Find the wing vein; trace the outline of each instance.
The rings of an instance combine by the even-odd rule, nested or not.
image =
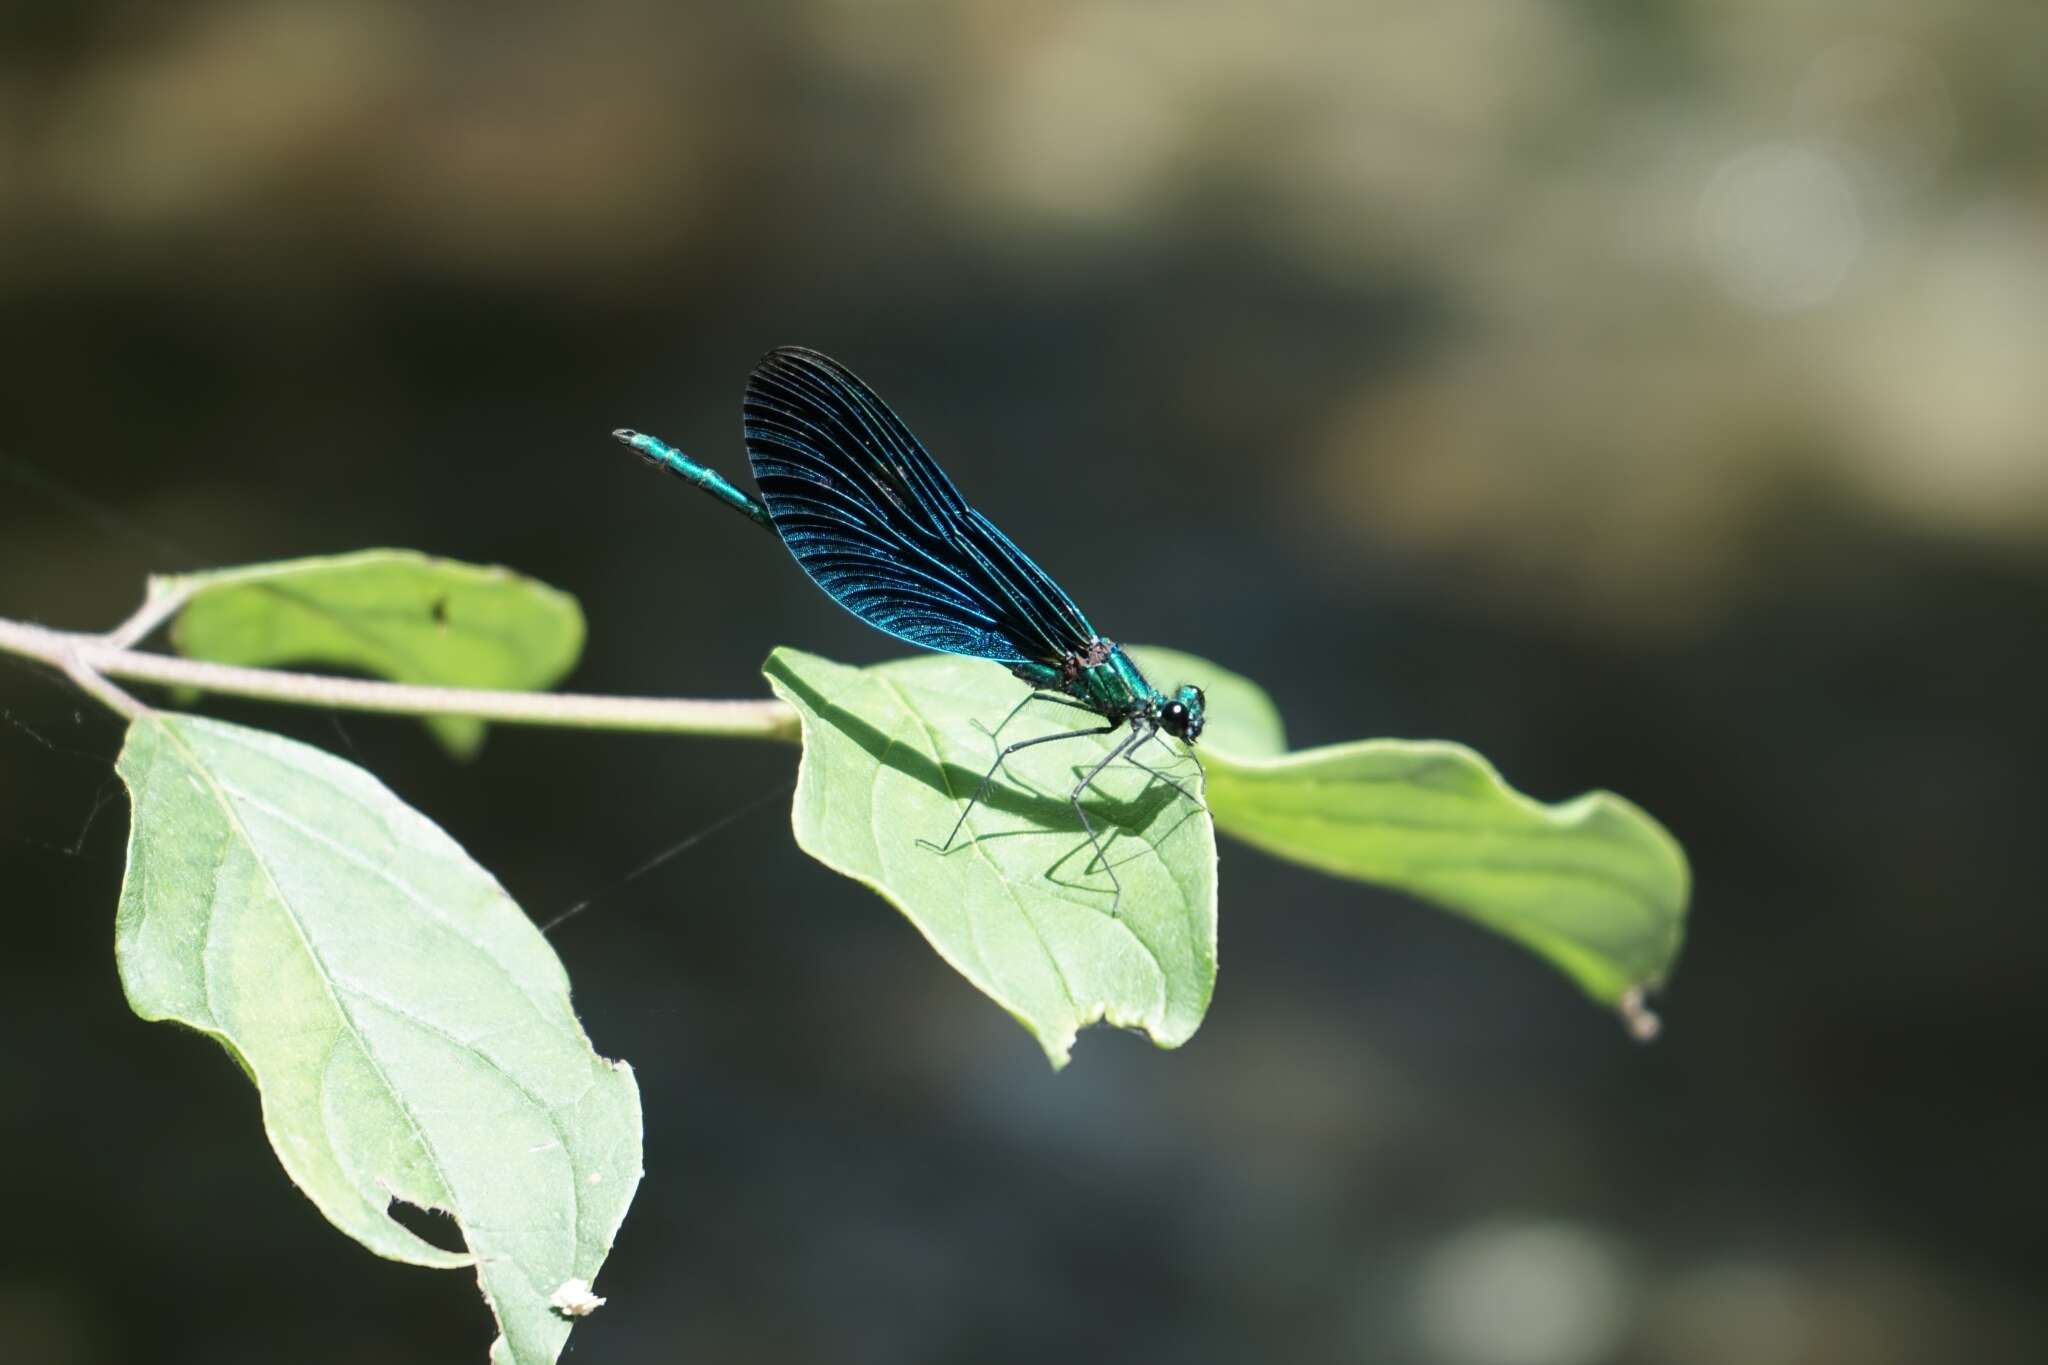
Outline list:
[[[882,399],[850,372],[817,352],[785,346],[764,357],[749,378],[743,427],[752,468],[774,526],[804,571],[840,604],[876,628],[923,647],[1015,664],[1027,661],[1055,665],[1088,648],[1096,633],[1071,598],[1005,534],[966,502],[946,474]]]

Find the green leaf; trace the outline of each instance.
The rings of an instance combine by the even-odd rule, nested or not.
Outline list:
[[[1078,1029],[1097,1021],[1142,1030],[1161,1046],[1176,1047],[1193,1034],[1209,1004],[1216,970],[1215,847],[1209,817],[1173,789],[1122,762],[1105,771],[1085,802],[1123,889],[1117,898],[1066,798],[1079,775],[1108,752],[1109,738],[1094,736],[1032,747],[1012,756],[949,854],[937,851],[993,760],[998,745],[978,726],[995,727],[1027,690],[998,665],[938,655],[859,670],[783,648],[764,665],[770,684],[801,716],[804,746],[792,821],[799,846],[826,865],[869,886],[896,906],[948,963],[1025,1025],[1056,1067],[1065,1065]],[[1039,703],[1020,713],[1002,733],[1006,741],[1086,726],[1088,716]],[[1154,745],[1145,761],[1169,766],[1171,755]]]
[[[152,580],[151,594],[193,589],[171,632],[173,647],[189,657],[249,666],[320,664],[417,684],[519,690],[546,690],[568,673],[580,654],[586,628],[574,598],[504,568],[478,566],[402,550],[371,550],[343,556],[305,559]],[[458,757],[471,756],[482,742],[485,722],[468,716],[439,716],[426,719],[435,736]]]
[[[596,1056],[571,1009],[567,980],[550,947],[506,893],[444,833],[356,766],[279,736],[191,716],[147,711],[132,722],[118,766],[135,806],[116,929],[117,962],[130,1004],[143,1019],[179,1021],[218,1040],[259,1087],[265,1131],[288,1175],[335,1226],[381,1256],[433,1267],[473,1265],[503,1333],[493,1358],[525,1365],[554,1361],[570,1325],[548,1302],[570,1280],[595,1280],[641,1175],[639,1096],[629,1067]],[[469,1254],[436,1248],[388,1216],[393,1199],[453,1215]]]
[[[1209,802],[1219,829],[1269,852],[1325,871],[1408,891],[1517,940],[1558,966],[1597,1001],[1622,1007],[1639,1030],[1655,1024],[1639,1007],[1641,992],[1662,982],[1679,952],[1689,891],[1688,865],[1676,840],[1639,808],[1609,792],[1593,792],[1549,806],[1513,791],[1486,760],[1463,746],[1446,742],[1369,740],[1263,759],[1205,753]]]

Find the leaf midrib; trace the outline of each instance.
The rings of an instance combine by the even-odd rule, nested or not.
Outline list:
[[[443,1191],[453,1198],[454,1188],[441,1155],[400,1093],[337,992],[326,960],[315,946],[296,911],[282,891],[276,875],[223,788],[190,745],[160,717],[152,714],[148,719],[183,754],[193,770],[198,773],[229,822],[239,834],[307,955],[317,968],[321,986],[342,1024],[398,1109],[431,1164]],[[209,905],[207,941],[219,917]],[[465,1226],[465,1253],[474,1264],[477,1253],[467,1248],[468,1234]],[[331,1131],[328,1135],[329,1144],[340,1150]]]
[[[519,994],[536,1015],[545,1020],[546,1008],[530,994],[517,973],[495,954],[484,940],[467,934],[422,893],[389,870],[267,800],[222,781],[222,791],[258,810],[311,841],[324,846],[345,862],[390,887],[424,914],[429,921],[449,934],[453,939],[482,956]]]

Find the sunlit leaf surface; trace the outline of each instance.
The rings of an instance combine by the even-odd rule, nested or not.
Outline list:
[[[1594,792],[1548,806],[1514,791],[1483,758],[1461,745],[1431,741],[1368,740],[1263,759],[1206,753],[1209,799],[1219,829],[1273,853],[1331,873],[1405,890],[1518,940],[1558,966],[1596,1000],[1610,1005],[1662,981],[1679,952],[1689,889],[1688,867],[1676,841],[1638,807],[1608,792]]]
[[[171,628],[172,645],[189,657],[250,666],[322,664],[414,684],[537,691],[553,686],[574,666],[584,641],[584,619],[573,597],[504,568],[471,565],[404,550],[372,550],[343,556],[288,561],[153,581],[155,593],[198,585]],[[484,722],[472,716],[428,717],[433,733],[454,753],[467,757],[483,741]]]
[[[549,945],[499,886],[444,833],[360,769],[318,750],[271,734],[189,716],[147,712],[132,723],[118,767],[135,807],[117,924],[117,961],[130,1004],[144,1019],[177,1021],[212,1036],[238,1060],[260,1090],[264,1127],[285,1171],[333,1224],[381,1256],[431,1266],[474,1265],[502,1332],[494,1357],[527,1365],[555,1360],[570,1324],[548,1301],[567,1281],[595,1281],[641,1175],[639,1098],[630,1068],[595,1055],[571,1008],[567,980]],[[393,1200],[449,1213],[469,1254],[434,1247],[388,1215]]]
[[[1108,751],[1110,737],[1093,736],[1030,748],[1013,756],[948,853],[936,852],[993,759],[998,744],[987,733],[1026,692],[1004,669],[985,662],[935,655],[859,670],[783,648],[765,666],[770,683],[802,716],[805,746],[792,820],[799,845],[829,866],[868,885],[898,907],[947,962],[1025,1025],[1057,1066],[1065,1064],[1078,1029],[1098,1020],[1144,1031],[1162,1046],[1177,1046],[1191,1036],[1208,1006],[1216,971],[1216,854],[1208,815],[1164,783],[1122,762],[1106,771],[1083,802],[1099,830],[1122,892],[1116,896],[1066,798],[1081,775]],[[1085,726],[1090,717],[1061,707],[1035,703],[1002,731],[1005,742]],[[1155,744],[1144,761],[1170,766],[1173,755]],[[1193,772],[1185,763],[1170,772],[1185,781]]]

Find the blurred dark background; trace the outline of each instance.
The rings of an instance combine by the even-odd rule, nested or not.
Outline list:
[[[649,1176],[571,1352],[591,1361],[1403,1361],[1424,1365],[1867,1365],[2048,1360],[2041,833],[2048,562],[2048,10],[2035,0],[1664,0],[1660,3],[871,3],[402,5],[393,0],[201,3],[13,3],[0,12],[0,615],[89,630],[123,617],[147,574],[392,544],[519,568],[577,594],[592,624],[579,690],[752,697],[774,644],[875,661],[892,645],[828,604],[758,532],[627,459],[605,433],[642,425],[737,473],[743,377],[767,346],[797,340],[843,357],[899,407],[962,483],[1118,637],[1192,649],[1264,681],[1301,745],[1378,734],[1466,740],[1545,799],[1606,785],[1640,801],[1686,842],[1698,879],[1689,942],[1647,1049],[1533,958],[1445,914],[1227,847],[1216,1007],[1184,1051],[1091,1032],[1062,1076],[881,902],[799,857],[772,805],[599,904],[556,934],[596,1046],[639,1068]],[[481,1361],[490,1328],[469,1278],[376,1262],[330,1229],[279,1173],[242,1076],[211,1044],[129,1015],[109,955],[126,805],[109,771],[120,728],[56,678],[0,666],[0,1008],[13,1041],[0,1051],[0,1354],[22,1362]],[[209,708],[352,756],[445,826],[543,919],[790,774],[783,747],[498,729],[473,767],[449,763],[412,723],[221,703]]]

